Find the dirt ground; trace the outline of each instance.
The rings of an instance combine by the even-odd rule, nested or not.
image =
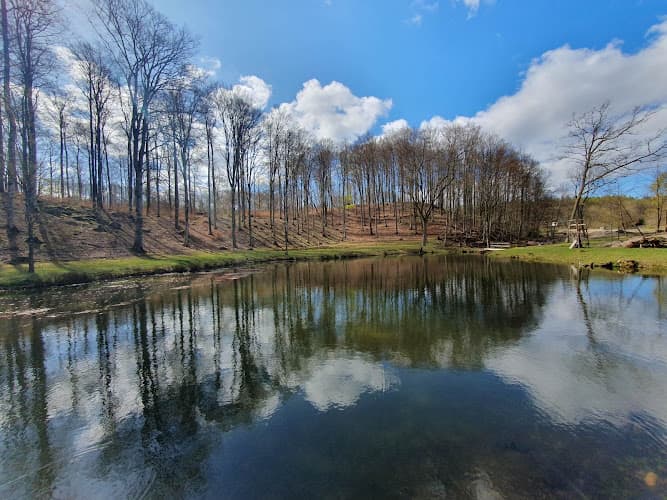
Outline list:
[[[134,221],[126,206],[108,209],[98,213],[87,202],[41,199],[37,236],[40,242],[35,259],[42,261],[59,261],[130,256],[134,233]],[[191,218],[191,243],[188,248],[183,245],[183,216],[181,212],[181,229],[175,229],[173,215],[166,206],[162,206],[159,218],[154,206],[144,218],[144,247],[150,255],[186,254],[197,251],[216,251],[232,249],[230,215],[223,214],[218,217],[217,226],[209,236],[206,213],[194,213]],[[377,234],[371,235],[366,216],[363,226],[359,207],[346,209],[347,243],[420,240],[421,235],[410,227],[410,215],[408,211],[399,216],[398,235],[392,206],[381,210]],[[342,212],[334,211],[329,218],[327,227],[322,231],[322,220],[314,209],[306,226],[290,221],[289,247],[312,247],[336,244],[343,241],[343,223]],[[267,211],[257,211],[252,218],[253,246],[257,248],[284,248],[284,226],[282,220],[276,218],[275,239]],[[18,229],[19,259],[27,254],[25,219],[22,198],[15,201],[16,223]],[[0,230],[0,262],[10,262],[13,257],[9,253],[6,231],[3,226]],[[238,246],[242,249],[251,248],[247,223],[238,228]],[[444,222],[437,214],[429,228],[429,238],[435,239],[443,232]],[[0,218],[5,226],[6,219],[5,203],[0,203]]]

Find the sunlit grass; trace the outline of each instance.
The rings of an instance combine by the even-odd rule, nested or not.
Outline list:
[[[593,246],[589,248],[575,249],[570,249],[568,244],[560,244],[524,247],[518,247],[491,253],[492,258],[516,258],[524,261],[569,264],[577,266],[592,265],[596,267],[607,266],[618,267],[619,261],[633,260],[639,263],[639,270],[662,273],[667,273],[667,249],[645,248],[617,248],[596,246],[598,242],[592,242]]]
[[[47,262],[36,262],[36,271],[33,275],[27,272],[27,265],[0,264],[0,287],[5,288],[47,286],[52,285],[81,283],[114,278],[176,272],[187,272],[208,270],[236,265],[281,260],[325,260],[372,256],[418,253],[421,246],[415,242],[406,242],[388,243],[378,242],[377,244],[367,243],[361,244],[347,243],[334,246],[303,249],[290,249],[287,253],[283,250],[265,249],[216,252],[202,252],[180,255],[155,255],[109,259],[94,259],[59,263]],[[444,252],[431,244],[425,248],[429,252]]]

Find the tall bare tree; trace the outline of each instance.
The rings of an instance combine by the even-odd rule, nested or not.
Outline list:
[[[96,8],[97,17],[104,30],[104,42],[112,54],[117,71],[122,76],[129,101],[128,124],[128,154],[134,178],[133,190],[135,226],[133,250],[138,253],[144,253],[143,236],[143,175],[149,143],[149,134],[151,119],[151,107],[159,93],[169,87],[183,75],[186,64],[196,45],[194,40],[184,28],[177,28],[145,0],[100,0]]]
[[[246,99],[232,91],[224,91],[217,94],[216,103],[226,142],[226,172],[231,194],[231,210],[232,244],[233,248],[238,248],[236,229],[237,231],[237,194],[243,181],[241,173],[244,166],[244,162],[254,139],[255,129],[259,126],[262,112]]]
[[[191,157],[195,139],[193,126],[204,110],[202,106],[207,93],[204,80],[192,75],[187,75],[175,84],[168,92],[168,111],[169,119],[173,121],[172,129],[175,134],[175,139],[180,155],[180,163],[182,170],[182,176],[184,180],[184,213],[185,217],[184,240],[184,246],[190,246],[190,217],[191,205],[190,194],[192,190],[191,183]]]
[[[7,0],[0,0],[3,48],[3,102],[8,123],[6,167],[6,223],[6,230],[11,258],[16,259],[18,255],[17,235],[18,231],[15,221],[15,195],[17,191],[17,122],[14,103],[12,98],[11,85],[12,78],[11,73],[12,62],[10,56],[10,30]],[[0,149],[5,149],[3,142]]]
[[[216,180],[214,131],[217,123],[216,118],[214,98],[220,87],[218,84],[213,84],[208,90],[207,94],[202,101],[202,112],[204,119],[204,123],[207,148],[207,196],[208,224],[208,230],[209,236],[213,234],[213,228],[217,229],[217,191]]]
[[[105,128],[109,113],[109,103],[114,91],[111,69],[101,47],[84,42],[75,46],[72,50],[83,78],[79,83],[82,92],[86,99],[88,108],[88,114],[89,156],[89,166],[91,197],[96,208],[101,209],[103,205],[103,164]]]
[[[606,102],[591,110],[576,116],[569,124],[569,142],[566,147],[566,156],[573,164],[573,179],[575,187],[575,194],[570,219],[583,219],[583,210],[587,198],[608,182],[621,176],[635,172],[637,168],[644,166],[661,158],[667,151],[667,142],[662,131],[655,132],[647,137],[640,136],[641,129],[645,127],[654,114],[654,110],[643,108],[635,108],[628,116],[616,116],[611,113],[610,102]]]
[[[36,120],[37,90],[44,82],[52,63],[50,48],[55,34],[58,12],[57,6],[53,0],[11,0],[14,30],[14,50],[17,72],[22,90],[21,101],[22,154],[21,165],[27,232],[28,254],[28,264],[29,272],[34,272],[35,251],[37,244],[35,230],[38,214],[37,193],[37,127]]]
[[[314,154],[316,167],[316,181],[318,185],[318,191],[320,207],[321,225],[322,236],[326,236],[328,202],[331,197],[333,165],[335,155],[333,145],[330,141],[320,141],[316,146]]]
[[[265,153],[267,160],[269,199],[269,217],[272,236],[273,244],[277,245],[275,216],[276,208],[276,183],[279,176],[280,164],[280,160],[282,148],[281,142],[283,138],[283,134],[287,119],[284,114],[279,109],[275,109],[271,113],[267,114],[264,121]]]
[[[398,141],[398,158],[405,172],[409,188],[408,193],[416,213],[420,218],[422,230],[422,248],[426,245],[428,237],[428,225],[437,202],[441,200],[442,194],[453,181],[453,165],[455,161],[456,150],[452,142],[453,136],[447,137],[446,147],[439,149],[436,136],[440,131],[429,129],[424,129],[417,131],[406,131]]]
[[[252,202],[253,204],[252,193],[256,181],[258,166],[258,158],[260,151],[260,144],[262,137],[262,128],[257,124],[251,131],[249,138],[245,156],[245,179],[247,203],[247,221],[249,242],[249,246],[253,248],[255,244],[254,242],[252,220]]]

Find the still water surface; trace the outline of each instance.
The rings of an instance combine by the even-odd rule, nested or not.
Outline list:
[[[172,276],[54,289],[29,296],[0,296],[0,498],[54,497],[59,498],[304,498],[395,497],[424,498],[664,498],[667,494],[667,279],[607,274],[575,275],[565,267],[490,262],[481,258],[443,257],[404,257],[320,263],[296,263],[192,276]]]

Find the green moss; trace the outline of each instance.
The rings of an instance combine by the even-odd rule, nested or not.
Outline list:
[[[57,263],[49,262],[40,262],[36,264],[36,273],[28,274],[26,265],[0,264],[0,288],[25,288],[80,283],[124,277],[177,272],[188,272],[208,270],[242,264],[284,260],[325,260],[387,255],[411,254],[419,252],[420,246],[417,242],[400,242],[395,243],[361,244],[343,244],[335,246],[304,249],[292,249],[286,254],[284,250],[261,249],[217,252],[202,252],[180,255],[152,255],[111,259],[96,259]],[[445,252],[434,246],[427,246],[426,252]]]
[[[623,268],[623,261],[637,261],[639,270],[654,273],[667,274],[667,249],[641,248],[614,248],[593,246],[589,248],[575,249],[570,249],[567,244],[550,245],[523,247],[518,247],[490,253],[491,258],[507,259],[512,258],[526,261],[552,263],[568,264],[577,266]]]

